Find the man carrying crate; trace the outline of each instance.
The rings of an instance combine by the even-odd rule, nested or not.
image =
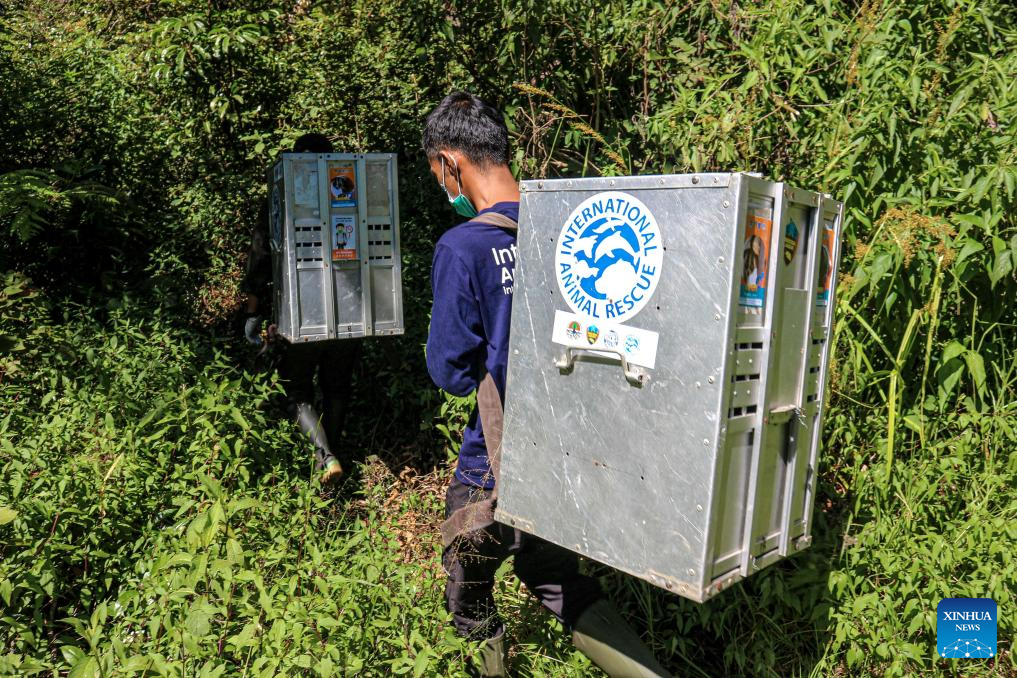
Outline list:
[[[441,529],[444,543],[443,564],[447,573],[446,602],[459,635],[483,641],[481,676],[506,676],[504,626],[498,617],[493,598],[494,576],[501,562],[513,554],[515,571],[524,584],[572,633],[575,645],[611,676],[667,676],[652,654],[604,596],[597,580],[579,573],[578,557],[572,552],[494,521],[510,323],[520,191],[508,165],[508,132],[501,113],[469,93],[459,92],[447,96],[427,118],[422,143],[432,171],[456,212],[469,220],[443,234],[436,246],[432,270],[433,306],[427,348],[428,371],[439,388],[461,397],[477,390],[478,408],[469,419],[453,480],[446,494],[446,521]]]
[[[345,339],[295,344],[277,342],[281,353],[278,363],[279,374],[284,389],[286,410],[313,444],[316,466],[322,472],[321,483],[336,482],[343,474],[338,447],[349,399],[352,373],[360,352],[360,340]],[[269,250],[267,229],[260,227],[253,234],[246,272],[241,289],[247,296],[244,334],[249,343],[261,348],[266,340],[261,336],[262,314],[266,311],[261,301],[272,299],[267,289],[272,279],[271,256]],[[294,142],[293,153],[333,153],[332,143],[323,134],[304,134]],[[322,414],[315,408],[315,374],[322,393]]]

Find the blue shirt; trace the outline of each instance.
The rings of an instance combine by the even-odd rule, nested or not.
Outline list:
[[[465,396],[476,390],[485,372],[491,374],[504,401],[510,320],[516,255],[516,233],[492,225],[468,221],[446,232],[436,244],[432,272],[433,305],[427,347],[427,364],[429,373],[437,386],[456,396]],[[481,421],[475,408],[466,427],[456,470],[457,479],[467,484],[489,489],[494,486]],[[502,202],[480,212],[497,212],[514,220],[518,219],[519,202]]]

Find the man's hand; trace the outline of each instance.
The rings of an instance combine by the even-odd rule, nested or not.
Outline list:
[[[246,319],[244,327],[244,333],[245,337],[249,343],[258,348],[262,347],[264,341],[260,334],[262,322],[261,316],[257,315],[252,315]]]

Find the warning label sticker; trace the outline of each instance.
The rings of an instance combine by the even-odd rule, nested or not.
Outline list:
[[[766,298],[768,260],[770,248],[772,225],[771,220],[754,214],[748,214],[744,241],[742,249],[742,271],[739,304],[743,306],[762,308]]]
[[[329,167],[329,187],[331,207],[356,207],[356,187],[354,166],[349,166],[335,166]]]
[[[823,239],[819,262],[819,289],[816,302],[818,306],[827,306],[829,302],[833,272],[833,256],[835,249],[833,222],[826,222],[823,231]]]
[[[356,217],[352,215],[332,215],[332,235],[333,241],[332,260],[337,261],[357,259],[357,242]]]

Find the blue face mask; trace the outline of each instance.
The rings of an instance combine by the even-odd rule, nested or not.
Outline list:
[[[474,206],[467,196],[461,192],[461,184],[457,179],[457,184],[459,188],[459,195],[454,198],[450,195],[446,187],[445,174],[445,162],[444,157],[441,158],[442,170],[442,187],[448,197],[449,201],[456,213],[469,219],[476,217],[478,213]],[[457,163],[455,169],[458,171]],[[453,158],[453,163],[457,162]]]

